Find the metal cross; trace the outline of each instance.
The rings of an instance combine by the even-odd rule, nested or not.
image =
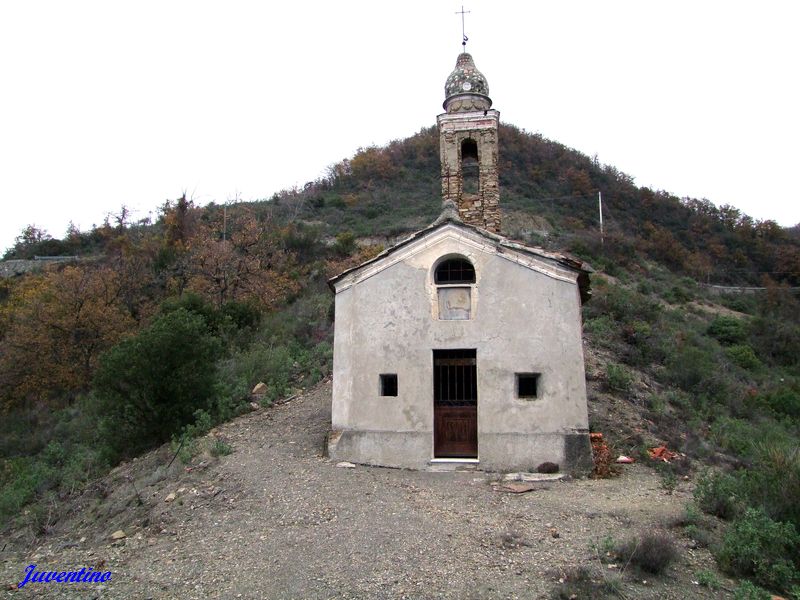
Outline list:
[[[455,14],[461,14],[462,22],[462,45],[465,53],[465,49],[468,38],[465,34],[465,28],[464,15],[469,13],[472,11],[464,11],[463,4],[460,12],[456,12]]]

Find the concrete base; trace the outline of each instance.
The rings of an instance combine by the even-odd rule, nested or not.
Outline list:
[[[550,462],[557,464],[561,472],[582,475],[588,474],[592,468],[591,446],[588,433],[502,434],[479,433],[479,461],[469,461],[474,467],[484,471],[501,472],[535,472],[541,463]],[[328,455],[332,460],[379,466],[425,470],[431,467],[433,456],[433,441],[431,432],[346,431],[330,431],[328,442]]]

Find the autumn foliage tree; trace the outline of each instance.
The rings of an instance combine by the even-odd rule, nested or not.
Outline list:
[[[294,255],[283,246],[278,228],[259,222],[251,212],[242,209],[230,217],[231,223],[208,222],[202,225],[188,243],[188,260],[190,276],[188,289],[204,296],[218,308],[229,302],[249,302],[265,308],[273,307],[299,289],[299,283],[289,272],[295,265]],[[230,234],[224,229],[230,226]]]
[[[11,288],[8,300],[0,308],[3,336],[0,358],[0,389],[6,405],[47,400],[55,398],[68,398],[89,386],[100,353],[109,348],[136,325],[121,300],[120,276],[115,270],[105,267],[68,266],[62,269],[24,278]]]

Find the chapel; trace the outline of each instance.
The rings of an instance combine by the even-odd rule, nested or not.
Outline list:
[[[491,471],[535,471],[542,463],[556,463],[561,471],[581,473],[592,469],[582,339],[581,304],[589,298],[589,266],[576,259],[510,240],[502,235],[498,178],[499,112],[493,109],[487,81],[464,50],[445,84],[444,112],[437,117],[441,165],[442,213],[435,222],[358,266],[333,277],[329,283],[335,295],[335,313],[332,416],[326,451],[333,460],[414,469],[447,468],[462,465]]]

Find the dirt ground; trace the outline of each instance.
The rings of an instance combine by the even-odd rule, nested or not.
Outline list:
[[[233,453],[217,458],[201,452],[187,467],[177,460],[167,469],[171,454],[168,446],[121,466],[71,504],[68,514],[53,526],[51,534],[35,539],[22,530],[0,543],[0,582],[7,597],[113,598],[550,598],[565,570],[581,564],[594,571],[594,578],[618,581],[621,597],[670,599],[727,597],[730,592],[709,590],[694,583],[697,571],[714,568],[708,550],[696,548],[676,529],[668,529],[680,549],[680,558],[661,577],[645,576],[628,565],[600,565],[598,549],[608,537],[618,541],[636,533],[665,527],[691,499],[691,482],[680,482],[673,494],[664,492],[659,476],[646,466],[629,465],[617,479],[541,482],[528,493],[509,493],[496,486],[500,475],[481,472],[420,472],[370,467],[341,468],[322,456],[323,439],[330,420],[330,382],[326,382],[288,403],[253,412],[217,428],[211,435],[231,445]],[[88,567],[113,573],[106,584],[34,583],[15,589],[30,564],[43,571],[67,571]],[[127,537],[114,541],[110,535],[122,529]],[[721,577],[724,589],[732,590],[735,584]]]

